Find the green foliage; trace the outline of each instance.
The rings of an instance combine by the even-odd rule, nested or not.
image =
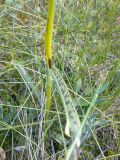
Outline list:
[[[119,124],[120,118],[120,66],[119,47],[120,41],[118,36],[120,23],[119,12],[119,0],[90,0],[92,1],[84,0],[72,0],[56,1],[56,8],[53,37],[53,53],[54,65],[59,69],[60,77],[66,86],[57,84],[59,77],[53,70],[55,81],[57,85],[53,85],[51,110],[47,111],[45,107],[46,102],[47,72],[44,40],[47,16],[47,11],[48,1],[36,0],[32,1],[14,0],[2,0],[0,3],[0,147],[6,151],[7,159],[13,160],[38,159],[66,159],[65,155],[66,151],[68,153],[74,149],[75,139],[71,141],[71,138],[65,135],[66,113],[63,106],[65,100],[60,98],[65,94],[59,90],[64,87],[68,92],[74,108],[75,107],[77,118],[79,116],[81,128],[78,135],[81,141],[81,146],[77,153],[80,160],[107,159],[119,158],[120,154],[120,128]],[[50,116],[46,123],[44,117],[45,112],[48,112]],[[23,148],[23,150],[16,152],[16,148]],[[48,140],[45,139],[46,133],[48,134]],[[44,127],[47,122],[47,128]]]

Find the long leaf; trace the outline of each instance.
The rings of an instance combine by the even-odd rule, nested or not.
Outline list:
[[[73,142],[75,140],[78,133],[78,131],[80,127],[80,122],[79,117],[76,110],[73,105],[71,97],[66,84],[59,72],[58,69],[57,70],[54,66],[53,71],[51,69],[51,73],[54,80],[56,84],[60,94],[62,100],[66,115],[66,122],[67,120],[65,130],[66,135],[71,136]],[[78,136],[77,141],[77,143],[76,143],[72,152],[71,153],[69,160],[71,159],[71,160],[75,159],[76,160],[77,158],[77,152],[80,144],[80,140]]]

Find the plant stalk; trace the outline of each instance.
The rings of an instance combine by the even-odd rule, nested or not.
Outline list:
[[[50,73],[49,70],[52,66],[52,44],[53,28],[54,17],[55,7],[55,0],[49,0],[48,5],[48,17],[47,22],[46,33],[45,38],[46,56],[48,69],[47,76],[47,94],[46,109],[47,111],[45,115],[45,120],[47,121],[49,116],[49,112],[51,109],[51,101],[52,85],[52,78]]]

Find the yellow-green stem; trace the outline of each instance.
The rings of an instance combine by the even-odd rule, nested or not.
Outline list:
[[[45,115],[45,120],[48,120],[50,108],[51,108],[51,99],[52,85],[52,78],[48,67],[47,78],[47,95],[46,108],[47,111]]]
[[[45,38],[46,48],[46,56],[49,69],[50,67],[51,69],[52,57],[52,40],[53,26],[54,16],[55,4],[55,0],[49,0],[48,9],[48,16],[47,23],[46,34]]]
[[[49,112],[51,108],[51,100],[52,84],[52,78],[50,74],[49,69],[51,68],[52,62],[52,40],[53,26],[54,16],[55,4],[55,0],[49,0],[48,5],[48,17],[47,22],[46,33],[45,37],[46,53],[46,57],[48,66],[47,79],[47,94],[46,109],[47,111],[45,116],[45,120],[48,120],[49,114]]]

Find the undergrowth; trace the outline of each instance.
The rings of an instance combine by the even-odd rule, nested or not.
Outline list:
[[[51,110],[46,110],[47,70],[48,72],[45,51],[45,36],[48,11],[48,0],[28,0],[2,0],[0,3],[0,160],[5,160],[2,157],[4,151],[7,160],[39,160],[55,159],[60,160],[66,159],[72,152],[72,148],[76,148],[76,141],[80,141],[80,146],[77,152],[78,159],[83,160],[100,160],[104,159],[109,160],[120,160],[120,81],[120,63],[119,46],[120,42],[119,38],[120,20],[119,14],[120,8],[119,0],[87,0],[71,1],[73,0],[56,1],[56,5],[53,36],[53,67],[50,71],[53,81],[51,104]],[[67,111],[65,110],[67,105],[66,97],[71,101],[71,105],[75,109],[80,122],[80,128],[78,127],[77,135],[73,139],[65,134],[65,129],[67,117]],[[49,113],[49,117],[45,119],[45,113]],[[72,129],[76,131],[74,124]],[[70,124],[68,128],[70,132]]]

